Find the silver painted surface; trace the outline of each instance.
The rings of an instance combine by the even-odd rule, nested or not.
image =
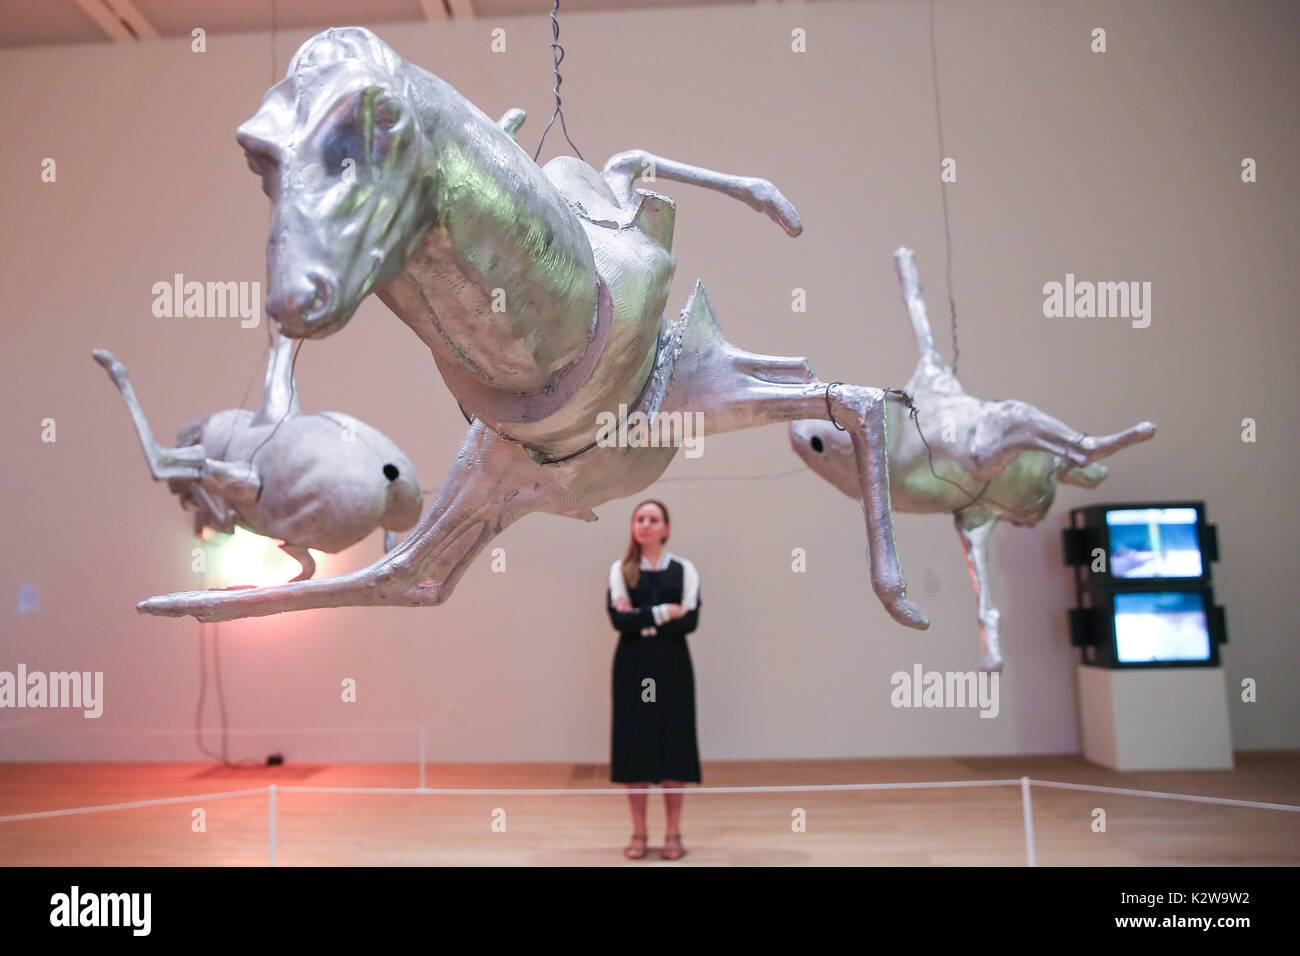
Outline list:
[[[982,644],[981,669],[996,670],[1002,666],[998,611],[989,592],[987,553],[989,536],[999,519],[1021,526],[1035,526],[1050,510],[1059,482],[1092,488],[1105,478],[1108,469],[1096,461],[1155,435],[1155,425],[1144,421],[1118,434],[1090,437],[1021,401],[983,401],[968,395],[935,348],[912,250],[902,247],[893,254],[920,357],[905,390],[917,412],[915,421],[905,399],[890,393],[888,462],[894,511],[951,514],[964,549],[976,592]],[[859,498],[860,488],[851,440],[827,421],[791,422],[788,433],[794,450],[811,469],[850,497]]]
[[[421,486],[413,464],[390,439],[364,422],[339,412],[301,413],[292,376],[293,341],[273,332],[263,395],[257,410],[227,409],[184,426],[173,449],[157,444],[122,363],[106,350],[94,350],[93,356],[106,370],[125,400],[154,480],[165,480],[184,508],[194,511],[195,534],[206,528],[232,534],[236,525],[283,542],[280,547],[303,565],[299,581],[313,576],[315,566],[307,548],[333,554],[355,544],[379,526],[393,532],[409,530],[419,520],[422,504]]]
[[[893,540],[886,455],[886,407],[884,390],[847,384],[829,392],[803,359],[746,353],[724,339],[702,283],[696,283],[679,318],[664,315],[676,263],[672,251],[675,203],[632,183],[651,166],[657,178],[721,191],[768,215],[793,237],[803,229],[794,208],[769,181],[705,170],[639,151],[618,154],[599,172],[579,159],[559,156],[540,169],[512,138],[524,117],[513,109],[496,123],[439,78],[403,60],[367,29],[328,30],[305,43],[254,117],[241,126],[237,135],[275,208],[268,243],[268,310],[289,337],[316,337],[338,330],[372,290],[428,346],[446,384],[474,420],[429,512],[414,533],[379,562],[354,574],[239,592],[184,592],[141,602],[143,612],[217,620],[343,605],[438,605],[447,599],[471,560],[504,526],[536,510],[595,521],[594,506],[648,487],[664,472],[677,447],[597,445],[602,415],[625,409],[663,414],[699,412],[706,435],[833,414],[848,429],[867,531],[872,587],[893,617],[909,627],[929,626],[923,612],[908,599]]]

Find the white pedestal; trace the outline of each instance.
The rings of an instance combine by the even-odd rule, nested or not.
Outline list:
[[[1233,760],[1223,668],[1188,667],[1171,668],[1113,669],[1079,664],[1077,673],[1084,753],[1085,759],[1117,770],[1232,769]]]

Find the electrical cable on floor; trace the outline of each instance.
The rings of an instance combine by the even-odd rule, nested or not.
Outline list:
[[[203,741],[203,712],[207,691],[207,668],[205,648],[205,623],[198,620],[199,689],[195,715],[195,741],[200,752],[211,759],[218,761],[227,769],[240,769],[263,766],[262,761],[246,757],[234,762],[229,759],[229,728],[223,681],[221,676],[219,652],[219,625],[214,622],[212,628],[214,682],[220,718],[221,734],[220,753],[212,752]],[[205,569],[203,585],[207,587],[207,573]]]

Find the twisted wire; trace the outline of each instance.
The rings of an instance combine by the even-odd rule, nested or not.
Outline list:
[[[540,155],[547,133],[558,116],[565,138],[579,159],[584,159],[568,133],[562,106],[560,87],[563,83],[559,68],[565,54],[564,48],[559,42],[559,27],[557,15],[560,0],[555,0],[550,16],[552,22],[553,38],[551,44],[554,60],[553,71],[557,80],[553,89],[556,106],[551,118],[542,133],[533,158],[535,162]]]

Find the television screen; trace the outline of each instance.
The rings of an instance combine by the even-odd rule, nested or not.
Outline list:
[[[1136,579],[1159,578],[1200,578],[1204,572],[1198,531],[1199,519],[1198,509],[1193,507],[1109,509],[1105,515],[1108,532],[1111,574],[1115,578]]]
[[[1114,624],[1116,659],[1121,664],[1186,661],[1208,661],[1211,657],[1212,648],[1206,609],[1202,593],[1198,591],[1171,591],[1163,592],[1114,593]]]

